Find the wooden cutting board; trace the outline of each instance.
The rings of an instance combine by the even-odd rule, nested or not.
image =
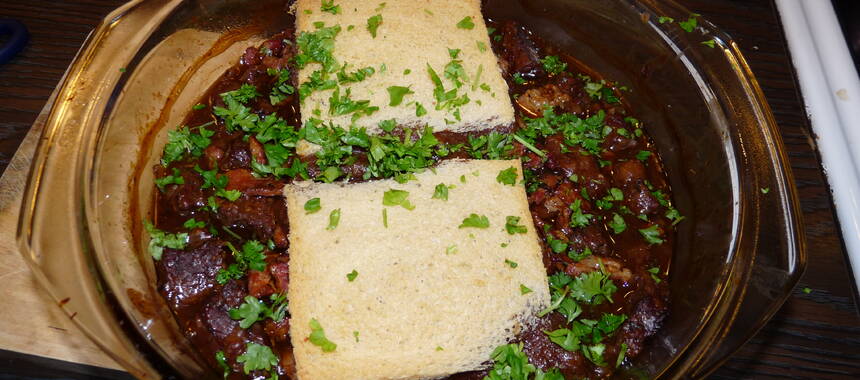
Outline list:
[[[16,238],[17,223],[24,189],[29,171],[30,163],[56,93],[56,90],[39,115],[0,179],[0,279],[3,285],[0,290],[0,349],[8,350],[84,364],[115,369],[122,368],[78,330],[38,283],[18,250]]]

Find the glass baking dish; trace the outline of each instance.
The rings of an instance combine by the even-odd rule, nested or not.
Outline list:
[[[657,20],[660,15],[684,21],[691,13],[668,0],[487,0],[484,7],[487,17],[517,20],[597,72],[632,89],[626,97],[654,141],[666,167],[679,211],[688,218],[680,224],[670,276],[671,314],[661,332],[648,342],[648,348],[618,377],[655,378],[697,378],[708,374],[767,322],[786,299],[805,267],[806,259],[797,196],[778,130],[758,85],[733,40],[703,19],[691,34]],[[283,0],[159,0],[130,2],[109,15],[88,38],[63,80],[33,161],[18,228],[20,250],[40,282],[81,330],[131,373],[139,378],[184,377],[213,377],[183,335],[155,287],[155,270],[140,236],[141,224],[151,210],[153,185],[152,170],[170,129],[176,126],[204,90],[251,45],[280,30],[287,19]],[[701,43],[714,39],[714,48]]]

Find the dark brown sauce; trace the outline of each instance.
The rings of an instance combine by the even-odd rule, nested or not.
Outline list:
[[[573,276],[598,270],[610,275],[618,289],[611,302],[583,306],[582,318],[597,320],[605,313],[624,314],[628,319],[604,341],[606,366],[596,366],[579,352],[568,352],[549,340],[543,332],[561,328],[566,323],[560,313],[551,312],[537,325],[517,335],[532,363],[542,369],[559,368],[567,378],[611,376],[622,342],[628,358],[641,353],[646,338],[655,334],[667,310],[668,288],[666,281],[656,281],[648,268],[660,268],[658,275],[664,279],[671,260],[674,234],[671,220],[664,215],[670,206],[654,195],[661,191],[667,201],[672,197],[659,157],[647,135],[625,136],[619,129],[634,130],[624,118],[630,115],[621,90],[613,88],[608,92],[621,101],[597,100],[584,89],[589,80],[574,73],[590,75],[592,83],[601,79],[572,57],[567,57],[514,23],[488,21],[501,38],[493,40],[493,50],[498,56],[518,112],[516,124],[474,134],[434,133],[442,144],[467,144],[470,138],[493,132],[510,133],[524,127],[524,117],[539,117],[544,106],[585,118],[604,111],[604,124],[612,129],[603,139],[600,156],[587,154],[580,148],[566,145],[561,134],[538,139],[535,145],[548,156],[545,160],[516,142],[510,155],[524,157],[524,167],[533,173],[533,186],[527,186],[534,225],[545,236],[564,241],[572,252],[592,251],[593,255],[577,261],[563,253],[554,253],[548,242],[544,241],[544,261],[549,275],[561,271]],[[262,95],[248,104],[258,115],[276,114],[297,128],[300,124],[298,100],[295,95],[274,106],[267,99],[275,78],[266,73],[268,68],[291,67],[293,31],[287,30],[263,43],[261,48],[251,47],[199,100],[206,108],[191,111],[183,123],[192,127],[212,123],[212,142],[200,158],[186,157],[165,167],[155,166],[156,179],[178,170],[186,183],[167,186],[163,192],[156,190],[155,225],[167,232],[188,232],[191,238],[185,250],[166,249],[163,258],[156,262],[159,290],[168,302],[184,332],[214,370],[220,371],[214,353],[223,350],[235,378],[244,378],[242,364],[235,361],[249,342],[270,345],[280,357],[278,374],[288,377],[294,373],[288,318],[279,323],[267,319],[242,330],[227,312],[239,306],[247,294],[266,300],[273,293],[286,292],[289,274],[286,207],[279,190],[290,179],[258,178],[250,177],[250,162],[260,154],[253,137],[248,138],[241,132],[227,132],[221,120],[212,114],[212,107],[224,105],[219,94],[253,83]],[[245,277],[219,285],[214,274],[234,260],[225,246],[226,242],[239,246],[248,238],[272,243],[266,253],[268,266],[264,272],[250,271]],[[213,189],[201,189],[202,180],[193,168],[216,169],[231,179],[228,187],[241,188],[244,194],[234,202],[220,200],[217,212],[204,209]],[[569,66],[566,74],[548,75],[538,59],[547,55],[561,55]],[[571,204],[578,201],[582,212],[593,215],[590,223],[583,227],[571,227]],[[602,210],[595,204],[614,188],[622,191],[625,198],[614,207]],[[364,152],[358,151],[356,162],[344,170],[354,181],[363,175],[367,160]],[[654,226],[661,231],[662,244],[647,244],[638,230]],[[613,234],[607,222],[616,215],[622,216],[627,229]],[[481,379],[487,372],[456,374],[452,379]],[[191,218],[205,223],[208,228],[185,228],[182,223]],[[314,157],[304,157],[312,177],[317,173]],[[444,158],[468,158],[464,150]],[[515,73],[526,81],[518,84],[512,79]],[[641,151],[652,152],[647,158],[637,159]],[[622,204],[631,214],[620,212]],[[635,216],[647,215],[647,222]],[[291,79],[295,86],[295,69]]]

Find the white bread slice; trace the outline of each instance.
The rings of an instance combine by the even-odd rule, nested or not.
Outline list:
[[[341,6],[341,13],[336,15],[321,11],[321,0],[297,0],[296,5],[297,31],[316,31],[315,22],[324,22],[326,26],[341,25],[341,30],[335,40],[334,57],[340,64],[349,63],[348,73],[364,67],[373,67],[377,72],[363,81],[349,85],[341,85],[341,93],[350,87],[353,100],[369,100],[371,105],[381,107],[374,114],[359,118],[354,124],[368,128],[369,134],[380,134],[379,121],[395,119],[398,125],[409,127],[431,126],[434,131],[466,132],[513,124],[514,112],[508,93],[508,87],[501,75],[497,59],[492,51],[488,34],[481,12],[480,0],[396,0],[376,1],[354,0],[335,0],[334,4]],[[448,111],[435,109],[434,85],[428,73],[427,64],[431,65],[441,79],[447,91],[454,87],[451,81],[444,77],[445,65],[451,61],[448,48],[460,49],[459,58],[470,80],[474,80],[480,67],[481,74],[477,81],[463,85],[457,94],[467,94],[471,101],[459,108],[461,117],[459,121]],[[345,127],[352,124],[351,115],[331,116],[328,113],[331,90],[315,92],[302,103],[301,108],[302,123],[313,117]],[[406,95],[401,105],[389,106],[388,86],[410,87],[414,94]],[[378,14],[383,20],[374,39],[367,29],[367,19]],[[298,72],[299,83],[306,82],[312,72],[320,68],[320,64],[309,64]],[[456,23],[468,16],[472,18],[475,26],[471,29],[458,28]],[[418,118],[413,100],[421,103],[428,112]],[[318,118],[311,113],[317,108],[322,112]],[[489,91],[482,90],[479,84],[487,84]]]
[[[471,160],[444,162],[434,169],[416,175],[417,180],[402,184],[389,180],[350,184],[299,183],[285,187],[290,226],[290,287],[291,336],[299,380],[358,379],[428,379],[487,367],[493,349],[511,340],[517,331],[535,321],[535,314],[549,304],[550,296],[539,243],[529,210],[519,160]],[[309,341],[311,318],[320,322],[327,338],[338,345],[334,352],[324,352]],[[409,191],[408,201],[415,206],[412,211],[400,206],[383,206],[383,193],[391,189]],[[457,228],[472,213],[488,216],[489,228]],[[528,232],[511,236],[505,229],[506,216],[518,216]],[[500,184],[496,178],[500,171],[513,167],[519,176],[515,186]],[[440,182],[452,186],[447,201],[431,198]],[[311,198],[320,198],[322,210],[308,215],[302,207]],[[341,209],[340,224],[333,230],[326,230],[332,210]],[[345,276],[354,270],[359,274],[351,283]],[[383,226],[383,209],[387,210],[387,228]],[[523,295],[521,285],[532,291]],[[516,263],[513,269],[506,259]]]

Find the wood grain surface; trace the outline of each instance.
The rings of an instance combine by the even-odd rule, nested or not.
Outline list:
[[[789,156],[801,200],[809,258],[808,268],[797,289],[775,317],[747,344],[711,376],[716,379],[786,378],[801,379],[860,379],[860,315],[857,308],[857,298],[829,192],[789,58],[780,23],[772,0],[679,0],[683,5],[717,25],[736,39],[763,88],[780,128]],[[0,18],[15,18],[25,23],[31,31],[31,41],[25,50],[11,62],[0,67],[0,170],[3,170],[92,27],[106,14],[124,1],[117,0],[52,1],[48,0],[2,0],[0,4]],[[802,288],[812,289],[807,295]]]

